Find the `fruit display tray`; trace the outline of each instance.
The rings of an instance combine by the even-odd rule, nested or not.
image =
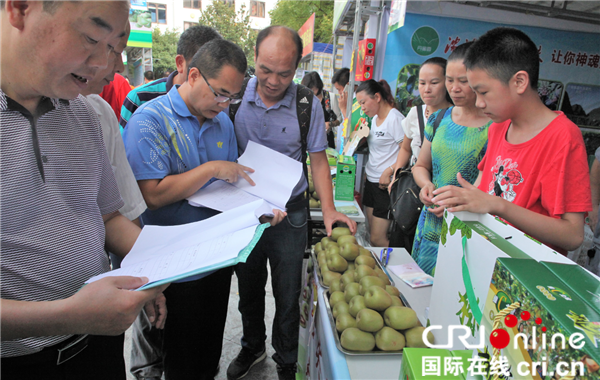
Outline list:
[[[334,337],[336,345],[339,351],[340,351],[346,355],[374,356],[391,355],[402,355],[403,350],[395,351],[356,351],[348,350],[342,347],[340,340],[339,334],[336,328],[335,320],[332,313],[332,309],[329,302],[329,291],[326,291],[324,295],[325,306]],[[406,307],[411,307],[410,306],[401,292],[399,297],[402,301]]]
[[[311,254],[315,268],[317,268],[316,270],[319,283],[320,286],[326,289],[330,288],[324,284],[322,276],[315,252],[313,247],[311,250]],[[373,251],[369,250],[372,256],[375,260],[376,264],[387,276],[392,286],[395,286],[395,282],[388,273],[386,269],[384,269],[382,264],[377,256]],[[401,298],[404,303],[405,300]]]

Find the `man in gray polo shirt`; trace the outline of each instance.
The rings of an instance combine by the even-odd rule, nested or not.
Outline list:
[[[0,227],[1,268],[2,378],[35,379],[125,379],[121,333],[128,328],[146,302],[154,308],[153,301],[163,288],[138,292],[128,291],[143,285],[148,279],[133,277],[112,277],[84,286],[84,281],[110,269],[104,247],[123,256],[128,252],[141,230],[117,211],[123,205],[102,141],[100,126],[94,110],[79,94],[96,72],[108,66],[108,58],[124,33],[128,17],[128,2],[28,2],[4,1],[0,17],[1,32],[0,149],[0,175],[2,179]],[[155,323],[164,323],[162,315]]]
[[[288,214],[282,223],[267,229],[245,264],[236,265],[236,274],[239,280],[240,309],[243,325],[242,349],[238,356],[230,365],[227,372],[228,379],[238,379],[246,375],[252,366],[266,357],[265,346],[264,300],[267,277],[267,259],[271,267],[272,284],[276,305],[272,341],[276,352],[273,358],[277,364],[279,379],[295,379],[300,314],[298,301],[301,288],[302,265],[307,238],[307,203],[304,194],[308,186],[307,180],[304,176],[293,190],[291,199],[286,206]],[[255,51],[256,77],[248,82],[241,105],[236,114],[234,123],[240,156],[244,151],[249,140],[254,141],[300,161],[303,157],[301,135],[298,122],[296,107],[297,86],[292,81],[302,54],[302,41],[296,32],[286,27],[272,26],[258,33]],[[354,233],[357,225],[346,216],[336,211],[334,207],[330,171],[325,151],[327,147],[326,130],[322,108],[318,99],[313,98],[307,144],[315,187],[321,199],[324,222],[329,235],[336,220],[346,223]]]

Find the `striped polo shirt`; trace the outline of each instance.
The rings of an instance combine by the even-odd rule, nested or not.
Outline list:
[[[39,116],[36,121],[31,113],[0,90],[0,174],[1,182],[0,203],[0,285],[3,299],[26,301],[48,301],[68,298],[78,291],[87,279],[109,270],[108,258],[104,251],[105,231],[102,216],[118,210],[123,204],[103,143],[101,128],[95,111],[82,96],[70,101],[45,98],[41,100],[36,112]],[[43,348],[63,341],[70,336],[49,336],[2,341],[1,357],[9,357],[35,353]]]
[[[162,78],[138,87],[131,90],[128,94],[123,104],[119,121],[121,132],[122,133],[128,122],[135,111],[143,104],[158,97],[167,94],[173,86],[173,79],[179,73],[175,71],[166,78]]]

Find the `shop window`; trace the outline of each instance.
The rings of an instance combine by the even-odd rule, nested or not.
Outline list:
[[[183,29],[184,31],[191,27],[198,25],[198,23],[190,22],[184,22],[184,27]]]
[[[152,23],[166,24],[166,5],[162,4],[148,3],[148,10],[150,11],[151,15],[151,19]]]
[[[250,16],[264,18],[265,16],[265,2],[261,1],[252,1],[250,2],[251,6],[251,9]]]
[[[201,9],[201,1],[199,0],[184,0],[184,8],[193,9]]]

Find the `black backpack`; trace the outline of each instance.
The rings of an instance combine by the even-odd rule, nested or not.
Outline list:
[[[308,181],[308,173],[306,161],[307,159],[307,137],[310,125],[312,105],[314,95],[313,91],[305,86],[298,84],[297,87],[296,102],[298,123],[300,130],[303,169],[306,180]],[[237,104],[230,104],[229,109],[229,116],[233,124],[235,124],[235,116],[241,104],[241,102]],[[248,83],[251,78],[245,78],[240,94],[243,97]]]
[[[404,234],[409,235],[414,233],[423,205],[419,197],[420,187],[415,183],[410,166],[405,168],[400,168],[396,171],[395,180],[391,187],[390,196],[390,212],[393,219]],[[433,132],[432,141],[440,124],[443,119],[448,108],[440,110],[433,124]],[[418,107],[418,112],[421,140],[421,145],[424,140],[424,122],[421,109]]]

